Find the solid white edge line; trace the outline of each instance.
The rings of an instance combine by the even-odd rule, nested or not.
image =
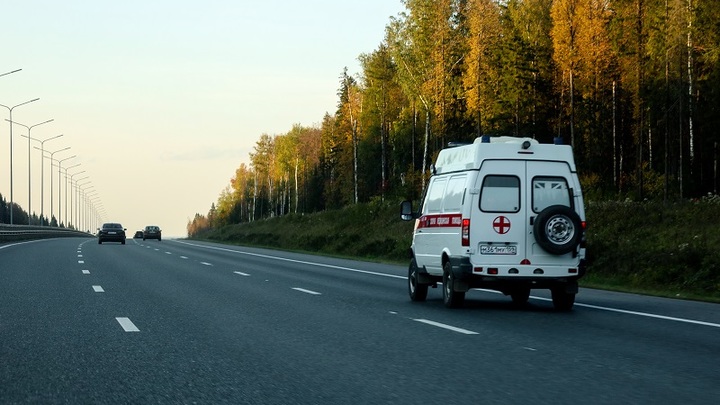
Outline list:
[[[407,276],[400,276],[344,267],[291,259],[261,254],[246,252],[223,248],[195,244],[177,240],[176,242],[192,246],[209,249],[272,259],[303,264],[349,271],[354,272],[406,280]],[[674,321],[713,327],[720,328],[720,324],[681,318],[670,317],[666,316],[640,312],[624,310],[578,303],[577,302],[573,305],[595,309],[627,314],[631,315],[648,317],[658,319]],[[548,301],[551,299],[534,296],[530,298]],[[497,291],[487,290],[482,290],[495,293]]]
[[[425,319],[411,319],[418,322],[445,329],[464,334],[469,335],[476,335],[479,333],[472,331],[468,330],[437,322]]]
[[[116,321],[121,325],[125,332],[139,332],[139,330],[128,317],[115,317]]]
[[[314,291],[301,288],[293,287],[292,289],[297,291],[313,295],[321,295],[321,293]]]

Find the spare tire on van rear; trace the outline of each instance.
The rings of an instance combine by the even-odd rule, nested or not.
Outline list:
[[[533,231],[535,239],[540,247],[549,253],[557,255],[561,255],[574,251],[577,247],[581,240],[583,231],[581,221],[579,216],[572,208],[562,205],[553,205],[546,208],[539,213],[535,219],[533,225]]]

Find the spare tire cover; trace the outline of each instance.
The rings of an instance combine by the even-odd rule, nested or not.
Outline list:
[[[559,255],[569,253],[576,249],[581,240],[583,231],[579,215],[569,207],[562,205],[554,205],[546,208],[538,214],[534,222],[533,227],[534,236],[538,244],[542,248],[549,253]]]

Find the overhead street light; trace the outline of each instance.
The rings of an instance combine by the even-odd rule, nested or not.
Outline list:
[[[43,226],[44,206],[44,151],[45,153],[44,147],[44,143],[48,141],[56,139],[63,136],[63,133],[55,136],[47,138],[43,140],[38,140],[34,138],[28,138],[40,142],[41,146],[41,206],[40,225]]]
[[[14,209],[13,206],[14,202],[13,197],[13,153],[12,118],[12,110],[17,107],[33,102],[38,101],[39,97],[31,100],[21,103],[11,107],[1,104],[0,105],[1,106],[9,110],[10,132],[10,208],[10,224],[13,224],[13,213]]]
[[[74,229],[79,230],[78,225],[78,216],[79,194],[79,188],[81,184],[83,185],[92,182],[89,180],[90,176],[86,176],[81,178],[80,178],[73,182],[71,178],[71,186],[74,182],[74,195],[75,196],[71,195],[71,222],[73,222]],[[86,180],[83,184],[80,182]],[[73,198],[75,199],[73,205]]]
[[[70,149],[72,147],[67,147],[51,152],[47,151],[50,155],[51,164],[50,183],[51,188],[50,193],[50,200],[51,204],[50,213],[50,218],[49,223],[52,224],[53,208],[53,184],[52,167],[52,163],[55,159],[53,158],[54,154],[60,152],[65,151]],[[43,198],[44,184],[41,191],[41,213],[44,206],[44,196]],[[41,164],[41,169],[42,173],[41,178],[41,185],[45,181],[43,180],[44,176],[44,169]],[[46,157],[44,152],[47,152],[40,148],[34,147],[36,149],[41,150],[43,157]],[[42,219],[42,213],[41,216]]]
[[[0,77],[14,73],[21,71],[23,69],[18,69],[8,72],[0,74]]]
[[[28,216],[28,225],[30,225],[30,216],[32,215],[31,204],[32,203],[31,196],[31,145],[30,141],[33,140],[40,141],[30,136],[31,129],[40,125],[55,121],[52,119],[29,126],[11,120],[5,120],[10,122],[12,128],[12,124],[16,124],[25,127],[28,131],[28,135],[25,137],[28,138]]]
[[[62,162],[77,157],[76,154],[72,156],[58,160],[58,217],[57,215],[58,227],[61,223],[62,205],[62,195],[61,193],[62,189],[61,174],[62,166]],[[71,168],[76,167],[81,165],[81,163],[77,164],[69,167],[65,170],[67,178],[67,170]]]
[[[68,205],[67,200],[68,194],[70,197],[70,205],[72,205],[73,191],[72,186],[73,188],[73,180],[74,176],[79,175],[77,174],[85,173],[85,170],[83,170],[70,175],[69,185],[66,185],[66,198],[65,213],[66,227],[69,227],[72,219],[71,217],[69,222],[67,215]],[[70,213],[72,217],[72,206]],[[67,171],[66,169],[66,181],[67,179]]]

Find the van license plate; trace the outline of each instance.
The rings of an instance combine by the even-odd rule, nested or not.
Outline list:
[[[493,245],[480,245],[480,254],[485,255],[517,255],[517,246],[511,245],[503,245],[499,246]]]

